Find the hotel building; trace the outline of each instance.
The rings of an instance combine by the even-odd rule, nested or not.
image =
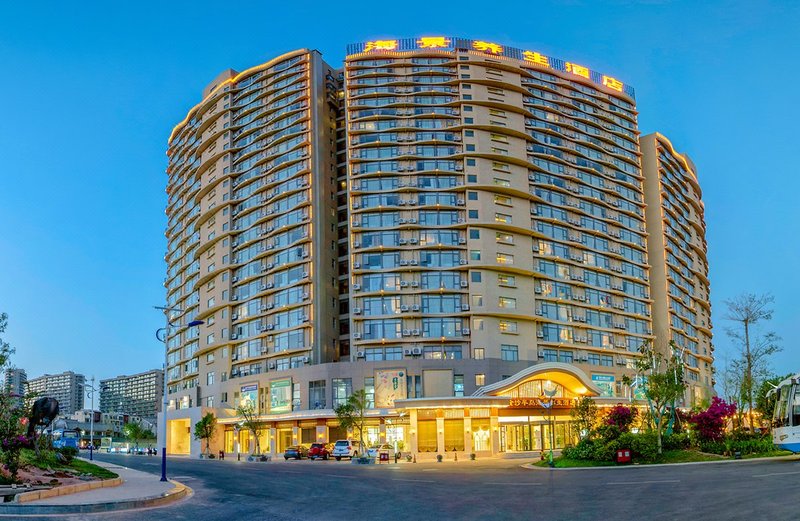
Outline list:
[[[171,329],[168,341],[168,452],[197,454],[199,447],[186,430],[208,410],[214,410],[224,434],[216,441],[223,450],[252,446],[248,433],[234,428],[238,404],[253,404],[262,423],[260,446],[276,454],[291,444],[347,438],[332,410],[355,390],[365,389],[370,405],[369,440],[395,442],[407,451],[432,455],[441,450],[494,454],[561,446],[572,437],[567,416],[573,399],[586,394],[605,404],[637,399],[620,378],[633,375],[638,348],[665,330],[685,352],[687,364],[697,377],[691,400],[709,395],[711,352],[706,283],[692,277],[706,272],[699,187],[687,161],[668,146],[668,166],[658,157],[653,175],[644,175],[633,89],[614,78],[565,60],[489,42],[449,37],[370,41],[349,46],[343,69],[328,66],[317,51],[297,50],[240,73],[228,70],[204,90],[203,99],[171,133],[168,152],[167,303],[184,311],[172,317],[175,323],[203,320],[202,326]],[[704,253],[678,281],[666,258],[673,222],[684,218]],[[667,279],[679,289],[696,283],[698,300],[670,313]],[[692,203],[662,194],[674,179],[693,185]],[[648,254],[661,243],[662,259],[656,267]],[[707,336],[698,339],[696,323],[705,319]],[[685,314],[703,305],[703,313]]]
[[[163,400],[163,393],[164,371],[159,369],[156,369],[129,376],[120,376],[100,381],[100,411],[104,413],[119,413],[152,420],[156,418],[157,414],[161,409],[161,404]]]
[[[16,406],[22,405],[24,396],[26,392],[27,376],[24,369],[16,368],[6,368],[4,375],[4,380],[5,390],[12,396],[12,403]]]
[[[68,416],[73,414],[84,407],[84,395],[85,379],[84,375],[78,374],[71,371],[67,371],[62,373],[54,375],[47,374],[27,381],[27,390],[32,396],[32,401],[42,397],[48,397],[55,398],[59,404],[59,414],[62,416]]]

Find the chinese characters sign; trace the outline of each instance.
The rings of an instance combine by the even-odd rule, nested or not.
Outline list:
[[[441,50],[452,51],[458,49],[472,51],[519,60],[536,67],[564,72],[582,78],[587,79],[600,86],[634,97],[634,89],[613,77],[601,74],[582,65],[545,55],[533,50],[515,48],[502,45],[498,43],[484,40],[473,40],[449,36],[424,36],[417,38],[387,39],[378,39],[360,43],[348,45],[347,50],[348,56],[360,54],[366,54],[422,50]]]
[[[406,374],[405,370],[377,370],[375,373],[375,379],[374,400],[376,408],[393,408],[395,400],[401,399],[405,399],[407,395]]]
[[[283,379],[281,380],[275,380],[270,382],[270,413],[291,412],[292,385],[292,379]]]
[[[549,399],[544,396],[540,398],[510,398],[508,402],[508,408],[545,408],[545,406],[549,406]],[[552,398],[552,408],[570,408],[575,404],[572,398]]]
[[[240,391],[240,405],[243,407],[252,407],[255,412],[258,413],[258,384],[251,384],[249,385],[241,386]]]

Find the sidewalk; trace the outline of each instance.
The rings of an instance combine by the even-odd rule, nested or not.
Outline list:
[[[115,464],[94,460],[94,464],[104,467],[119,475],[123,484],[114,487],[100,488],[72,494],[41,499],[20,503],[10,503],[0,504],[0,518],[8,516],[17,517],[24,515],[36,515],[101,512],[158,506],[164,505],[192,495],[191,489],[175,481],[161,482],[157,475],[135,470]]]

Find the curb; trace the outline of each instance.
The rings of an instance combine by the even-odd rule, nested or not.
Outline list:
[[[172,489],[162,494],[141,498],[119,501],[70,505],[36,505],[0,504],[0,517],[9,516],[34,516],[60,514],[110,512],[112,511],[158,507],[163,506],[193,495],[193,490],[185,485],[176,481],[168,480],[174,485]]]
[[[58,487],[50,489],[27,492],[19,494],[15,497],[13,503],[19,504],[54,497],[73,494],[75,493],[102,488],[115,487],[120,485],[124,482],[122,478],[118,477],[107,480],[101,480]]]
[[[777,456],[758,458],[738,459],[725,459],[706,461],[673,463],[647,464],[613,465],[588,467],[579,467],[557,468],[541,467],[531,463],[521,464],[520,467],[530,470],[545,471],[583,471],[598,470],[602,471],[606,470],[639,469],[696,465],[719,464],[727,464],[755,462],[778,460],[788,460],[798,455],[787,455],[785,456]]]

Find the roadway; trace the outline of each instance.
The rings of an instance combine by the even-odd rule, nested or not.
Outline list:
[[[494,460],[362,466],[343,461],[299,461],[259,463],[171,458],[168,463],[169,477],[179,480],[196,491],[192,498],[167,507],[69,518],[120,521],[168,520],[172,521],[293,520],[505,520],[636,520],[800,520],[800,462],[799,458],[714,464],[570,470],[521,469],[522,460]],[[156,457],[102,454],[97,458],[159,475],[161,461]]]

